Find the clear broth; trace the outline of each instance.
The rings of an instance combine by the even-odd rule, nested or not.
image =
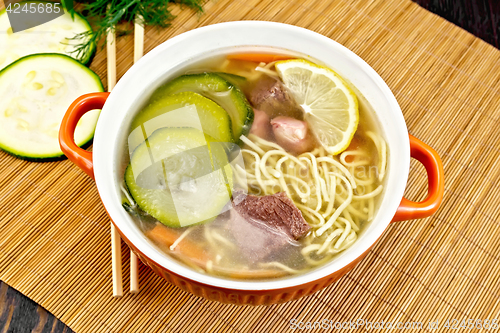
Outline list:
[[[275,250],[273,243],[276,238],[281,239],[281,235],[276,234],[261,225],[248,224],[241,228],[241,234],[228,226],[230,219],[230,212],[226,211],[219,215],[213,222],[177,229],[173,229],[165,226],[152,217],[138,209],[131,207],[129,199],[124,194],[124,207],[128,211],[139,228],[154,245],[166,255],[174,258],[183,264],[197,271],[226,278],[237,279],[268,280],[306,272],[326,264],[312,265],[306,260],[301,252],[307,245],[301,240],[286,240]],[[379,158],[375,144],[366,134],[370,131],[383,136],[373,110],[364,97],[351,84],[351,89],[356,92],[359,105],[359,123],[356,133],[349,149],[363,149],[370,152],[370,166],[377,164]],[[228,60],[224,54],[206,60],[195,62],[185,69],[183,74],[190,74],[208,72],[223,72],[243,76],[255,74],[256,62]],[[239,248],[237,238],[250,237],[253,243],[257,242],[260,248],[266,249],[265,254],[257,253],[248,253],[248,249]],[[254,87],[253,81],[240,87],[247,97]],[[358,219],[359,228],[358,237],[370,222],[366,220]],[[127,143],[122,164],[126,166],[129,162],[129,153]],[[327,263],[333,260],[337,254],[326,257],[314,257],[319,261],[328,257]],[[378,196],[374,202],[376,212],[383,194]],[[172,250],[172,243],[181,235],[183,237]],[[275,264],[269,265],[269,263],[280,263],[283,267]]]

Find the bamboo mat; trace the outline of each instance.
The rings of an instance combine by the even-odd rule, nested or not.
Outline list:
[[[446,319],[491,319],[500,317],[500,211],[499,180],[500,166],[500,51],[408,0],[379,1],[321,0],[292,1],[282,0],[219,0],[206,3],[206,13],[202,16],[174,7],[178,16],[168,30],[146,29],[145,52],[168,39],[190,29],[219,22],[238,20],[265,20],[283,22],[304,27],[328,36],[349,48],[366,60],[387,82],[401,105],[410,133],[434,147],[443,159],[446,176],[445,198],[442,207],[433,218],[392,224],[363,261],[352,271],[327,289],[294,302],[266,307],[240,307],[216,303],[192,296],[166,283],[145,266],[140,264],[141,293],[112,299],[109,221],[101,204],[93,181],[69,161],[49,163],[29,163],[0,152],[0,279],[39,303],[78,332],[281,332],[290,330],[290,320],[313,321],[324,319],[342,322],[361,318],[366,321],[423,322],[426,332],[428,322],[439,320],[441,331],[448,331],[443,326]],[[417,162],[413,162],[406,196],[415,200],[426,194],[425,171]],[[118,40],[118,76],[122,76],[133,63],[133,41],[131,35]],[[101,50],[94,59],[91,67],[106,81],[106,55]],[[124,272],[128,272],[128,252],[123,244]],[[128,274],[124,274],[124,288],[128,288]]]

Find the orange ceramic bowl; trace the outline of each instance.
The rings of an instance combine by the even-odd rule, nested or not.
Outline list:
[[[414,137],[409,136],[401,110],[389,88],[377,73],[359,57],[335,41],[305,29],[283,24],[267,22],[247,21],[216,24],[187,32],[169,40],[152,50],[132,67],[120,80],[111,94],[98,93],[81,96],[71,105],[61,124],[60,145],[66,156],[94,179],[104,206],[121,236],[142,261],[167,281],[192,294],[225,303],[258,305],[285,302],[313,293],[329,285],[354,267],[367,253],[391,222],[426,217],[435,212],[442,199],[444,188],[443,168],[439,157],[434,150]],[[333,69],[353,84],[373,107],[388,145],[388,158],[385,191],[374,219],[363,231],[355,243],[327,264],[304,274],[268,281],[248,281],[232,280],[200,273],[183,266],[157,249],[142,233],[121,205],[122,196],[119,185],[123,177],[122,157],[125,152],[125,141],[132,118],[141,106],[159,85],[183,73],[190,63],[223,54],[252,53],[285,53],[306,58],[322,63]],[[403,197],[409,171],[410,157],[417,159],[425,166],[428,174],[429,190],[427,198],[421,203],[411,202]],[[81,116],[89,110],[103,108],[97,124],[92,153],[77,147],[73,140],[75,126]]]

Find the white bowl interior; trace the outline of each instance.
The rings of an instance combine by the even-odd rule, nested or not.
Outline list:
[[[302,284],[322,278],[344,267],[361,255],[378,239],[392,219],[403,195],[408,175],[410,158],[408,132],[399,106],[390,89],[375,71],[359,57],[341,45],[326,37],[305,29],[278,23],[251,21],[218,24],[190,31],[169,40],[151,51],[130,69],[119,81],[102,110],[95,133],[93,155],[95,179],[103,203],[114,222],[129,240],[144,254],[158,264],[182,276],[213,286],[243,290],[264,290],[284,288]],[[162,253],[148,240],[121,206],[120,184],[123,176],[122,155],[125,151],[124,144],[132,118],[142,105],[159,85],[183,73],[190,63],[216,55],[249,51],[264,53],[286,53],[307,58],[327,65],[349,81],[366,99],[373,108],[388,146],[389,153],[385,191],[374,219],[359,236],[355,244],[325,265],[304,274],[270,281],[239,281],[220,278],[195,272]]]

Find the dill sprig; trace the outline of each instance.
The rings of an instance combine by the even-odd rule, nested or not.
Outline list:
[[[105,45],[106,37],[109,30],[113,31],[118,35],[129,33],[131,31],[117,26],[119,23],[130,22],[135,22],[136,17],[141,17],[138,23],[144,26],[147,25],[163,28],[170,26],[171,22],[175,17],[169,9],[169,4],[176,3],[190,8],[199,13],[203,12],[202,6],[205,0],[92,0],[77,1],[81,3],[81,13],[89,20],[94,30],[85,32],[76,35],[73,39],[79,42],[73,51],[77,59],[85,59],[94,48],[94,45],[98,45],[101,41]],[[64,0],[63,5],[73,14],[72,1]]]

